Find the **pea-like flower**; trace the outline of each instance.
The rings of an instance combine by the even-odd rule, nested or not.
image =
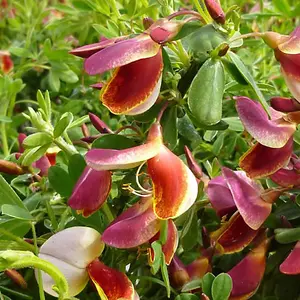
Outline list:
[[[102,102],[112,113],[117,114],[135,115],[143,113],[151,107],[157,100],[160,90],[162,79],[163,61],[161,44],[166,42],[173,38],[178,32],[182,26],[183,22],[171,21],[167,19],[161,19],[150,26],[147,30],[140,34],[130,38],[124,36],[105,40],[95,44],[87,45],[73,50],[69,53],[85,58],[84,69],[90,75],[102,74],[106,71],[114,69],[112,77],[102,89],[100,97]]]
[[[139,298],[131,282],[124,273],[118,271],[107,266],[97,259],[100,256],[104,248],[104,244],[101,240],[101,235],[94,229],[87,227],[71,227],[55,234],[46,241],[40,249],[39,257],[52,263],[64,274],[69,285],[69,297],[75,296],[83,290],[90,277],[96,287],[101,299],[112,300],[119,299],[134,300],[138,300]],[[57,293],[52,288],[54,281],[47,273],[42,273],[43,288],[49,294],[53,296],[58,297]]]

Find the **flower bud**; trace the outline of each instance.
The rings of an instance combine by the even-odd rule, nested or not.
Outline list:
[[[146,31],[149,27],[151,27],[151,26],[154,22],[152,18],[148,17],[147,17],[143,19],[143,25]]]
[[[101,133],[113,133],[113,131],[99,118],[94,114],[90,113],[89,112],[89,117],[91,122],[96,129]]]
[[[225,15],[222,9],[222,8],[217,0],[205,0],[205,4],[209,13],[214,20],[218,23],[224,24],[225,22]]]
[[[0,160],[0,172],[13,175],[20,175],[25,173],[22,167],[21,167],[17,164],[16,163],[4,160]]]

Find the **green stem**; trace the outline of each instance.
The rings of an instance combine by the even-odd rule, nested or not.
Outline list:
[[[160,235],[159,240],[163,246],[166,243],[168,235],[168,220],[161,220],[160,223],[161,228],[160,229]]]
[[[252,32],[250,33],[244,34],[236,37],[233,39],[229,41],[229,45],[230,44],[237,40],[241,39],[245,39],[251,37],[262,37],[263,35],[263,33],[257,32]]]
[[[188,55],[186,51],[183,46],[181,41],[177,41],[176,44],[177,44],[177,48],[178,52],[177,52],[179,56],[181,61],[182,61],[183,65],[187,67],[187,69],[190,65],[190,60]]]
[[[58,224],[53,210],[51,205],[49,201],[51,200],[48,198],[46,199],[45,200],[45,201],[47,212],[51,222],[53,230],[56,231],[58,227]]]
[[[194,4],[199,13],[202,17],[203,18],[203,22],[206,24],[211,23],[212,20],[210,16],[208,16],[202,8],[202,7],[198,1],[199,0],[192,0],[191,2]]]
[[[42,276],[41,271],[39,268],[37,271],[37,281],[39,289],[39,294],[40,300],[45,300],[45,296],[43,286]],[[32,221],[31,225],[33,237],[35,251],[36,256],[38,256],[39,249],[38,248],[37,241],[37,237],[34,223]]]
[[[26,242],[21,238],[17,236],[16,236],[8,231],[2,228],[0,228],[0,234],[2,234],[10,238],[16,242],[21,245],[26,249],[29,251],[34,252],[35,250],[34,246]]]
[[[105,202],[102,206],[102,208],[101,206],[103,212],[106,216],[110,224],[114,219],[114,217],[109,206],[107,202]]]
[[[2,145],[3,153],[5,157],[9,155],[9,150],[7,137],[6,130],[6,124],[3,122],[2,121],[0,129],[1,133]]]
[[[77,153],[78,153],[75,147],[74,146],[67,143],[66,142],[62,137],[58,137],[58,138],[54,140],[54,143],[69,156],[71,156]]]

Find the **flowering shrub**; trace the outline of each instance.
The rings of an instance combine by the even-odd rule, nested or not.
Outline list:
[[[297,25],[300,6],[296,1],[243,1],[192,0],[188,1],[84,0],[48,0],[36,1],[0,0],[0,140],[0,299],[100,299],[104,300],[171,299],[180,300],[297,299],[300,292],[298,277],[300,273],[299,131],[300,117],[300,29]]]

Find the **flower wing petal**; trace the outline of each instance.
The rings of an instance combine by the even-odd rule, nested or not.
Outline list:
[[[86,167],[83,172],[76,184],[73,190],[71,197],[69,198],[68,205],[72,208],[76,210],[82,211],[83,216],[87,217],[96,211],[100,208],[107,198],[110,192],[111,188],[111,175],[110,171],[98,171],[93,169],[89,167]]]
[[[239,176],[232,170],[224,167],[222,171],[232,195],[239,212],[248,226],[255,230],[256,230],[260,227],[271,212],[272,207],[272,203],[266,203],[260,196],[260,190],[251,185],[243,178]]]
[[[274,120],[269,120],[267,114],[264,110],[262,106],[258,103],[246,97],[236,97],[236,105],[239,116],[244,126],[249,133],[261,144],[268,147],[275,148],[281,148],[287,143],[288,139],[292,136],[296,129],[296,125],[292,123],[287,122],[282,119]]]
[[[148,241],[159,231],[160,225],[160,221],[156,217],[153,211],[152,204],[152,198],[150,197],[141,200],[128,209],[115,219],[105,230],[102,235],[102,241],[108,245],[114,247],[123,249],[136,247]]]
[[[280,272],[285,274],[292,275],[300,274],[300,241],[298,241],[294,248],[288,256],[280,266]]]

